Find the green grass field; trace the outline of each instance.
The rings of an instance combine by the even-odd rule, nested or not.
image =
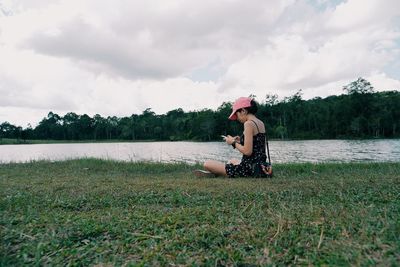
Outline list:
[[[0,164],[0,266],[43,265],[151,266],[180,265],[232,266],[299,265],[369,265],[394,266],[400,263],[400,163],[348,164],[274,164],[275,177],[271,179],[198,179],[191,174],[192,166],[182,164],[128,163],[87,159],[59,162],[35,162],[23,164]]]

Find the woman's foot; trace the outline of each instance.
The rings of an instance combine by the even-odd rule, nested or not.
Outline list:
[[[208,171],[204,170],[194,170],[193,173],[196,177],[203,178],[212,178],[216,177],[216,175]]]

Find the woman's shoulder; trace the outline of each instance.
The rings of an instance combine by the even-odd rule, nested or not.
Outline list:
[[[252,120],[250,120],[245,122],[244,123],[244,128],[247,129],[247,128],[256,129],[258,125],[258,123]]]
[[[251,123],[253,128],[254,128],[258,129],[261,133],[265,132],[265,124],[259,119],[257,118],[254,120],[248,122]]]
[[[247,126],[251,125],[252,127],[256,127],[257,124],[257,126],[260,125],[264,126],[264,123],[259,119],[251,119],[253,120],[249,120],[244,123],[245,127],[247,124]]]
[[[244,124],[245,128],[246,126],[249,127],[253,127],[254,125],[254,121],[252,120],[247,120],[249,121],[245,121]]]

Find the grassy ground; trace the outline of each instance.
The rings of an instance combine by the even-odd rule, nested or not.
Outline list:
[[[0,164],[0,266],[17,265],[133,265],[239,265],[397,265],[400,261],[400,163],[354,164],[290,164],[274,165],[275,179],[197,179],[190,172],[194,166],[183,165],[140,163],[128,163],[84,159],[62,162],[37,162],[22,164]]]

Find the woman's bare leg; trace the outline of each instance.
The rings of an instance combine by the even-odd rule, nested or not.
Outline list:
[[[214,174],[218,176],[227,176],[225,168],[225,163],[220,162],[216,161],[209,160],[204,163],[204,166],[205,170],[209,171]]]
[[[235,165],[239,165],[241,161],[238,159],[231,159],[228,163]]]

